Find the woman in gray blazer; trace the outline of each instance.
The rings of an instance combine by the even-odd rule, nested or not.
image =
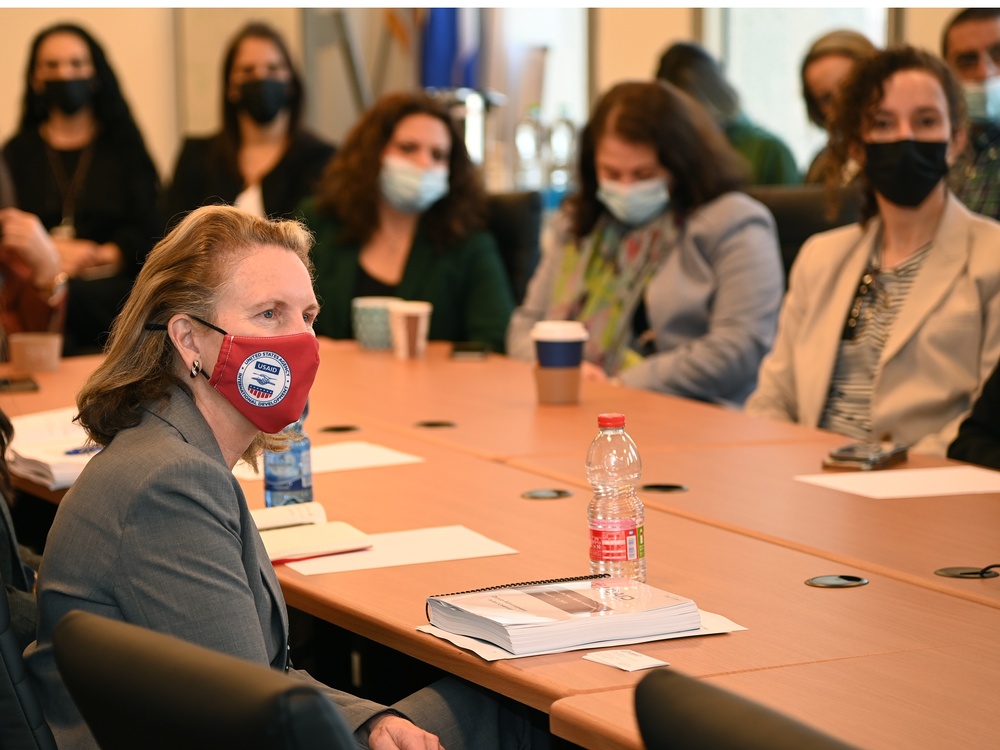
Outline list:
[[[590,378],[614,378],[624,384],[706,401],[741,405],[754,386],[760,361],[772,344],[784,281],[774,221],[766,207],[739,191],[747,179],[747,168],[702,107],[672,85],[662,82],[626,82],[613,87],[598,103],[582,135],[579,162],[580,187],[542,232],[542,259],[507,329],[507,353],[528,360],[535,356],[529,330],[540,319],[574,319],[584,322],[589,332],[584,373]]]
[[[844,90],[832,130],[832,145],[841,163],[852,157],[861,165],[867,202],[862,223],[815,236],[804,246],[793,266],[774,349],[762,365],[758,388],[746,405],[750,413],[826,428],[857,440],[899,442],[918,452],[943,455],[1000,354],[1000,223],[971,213],[948,191],[944,176],[965,144],[964,109],[961,89],[944,62],[924,51],[903,47],[884,51],[861,63]]]
[[[312,327],[318,308],[311,284],[310,235],[298,222],[272,222],[231,207],[203,207],[191,213],[151,252],[114,327],[104,360],[78,395],[79,419],[94,442],[102,446],[62,501],[50,533],[38,589],[39,623],[37,642],[26,650],[26,664],[40,694],[45,714],[61,749],[96,747],[59,676],[52,649],[52,629],[65,613],[77,608],[153,629],[312,681],[308,675],[290,668],[287,652],[288,622],[283,596],[240,487],[231,470],[240,457],[255,464],[263,448],[281,441],[272,435],[301,415],[318,366],[318,345]],[[486,694],[448,678],[414,694],[389,709],[342,692],[327,689],[363,747],[411,749],[439,748],[437,734],[448,748],[529,747],[531,731]],[[268,384],[252,377],[266,371]]]

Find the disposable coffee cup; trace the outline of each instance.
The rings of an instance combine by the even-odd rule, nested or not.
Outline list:
[[[8,335],[8,345],[9,359],[14,369],[24,372],[33,372],[54,371],[58,369],[63,345],[63,337],[61,333],[55,332],[32,332],[28,333],[13,333]]]
[[[389,304],[402,300],[395,297],[365,296],[353,298],[352,303],[352,324],[355,339],[362,348],[372,350],[388,350],[392,345],[389,318]]]
[[[401,359],[411,359],[423,357],[425,353],[429,331],[429,323],[433,307],[429,301],[394,301],[388,305],[392,346],[396,356]]]
[[[580,321],[538,321],[531,330],[531,336],[535,343],[536,357],[535,375],[538,401],[542,404],[573,404],[579,401],[581,370],[585,343],[589,335],[585,326]]]

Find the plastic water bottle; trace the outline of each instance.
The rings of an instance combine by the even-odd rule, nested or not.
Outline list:
[[[564,104],[560,109],[560,115],[552,124],[549,130],[549,173],[545,209],[556,210],[565,196],[572,191],[574,179],[574,164],[576,156],[577,130],[575,125],[568,115],[567,109]]]
[[[542,190],[545,186],[547,175],[547,158],[548,142],[546,130],[540,120],[540,107],[534,104],[516,126],[514,137],[517,162],[515,177],[515,187],[519,190]]]
[[[308,403],[302,416],[287,429],[296,438],[289,442],[286,450],[278,452],[265,450],[264,460],[265,503],[268,507],[312,501],[311,443],[303,428],[308,411]]]
[[[599,433],[588,450],[586,465],[587,478],[593,487],[593,496],[588,509],[591,574],[608,573],[615,577],[631,578],[642,582],[646,581],[646,565],[644,544],[644,505],[636,494],[642,468],[636,445],[625,430],[625,416],[618,412],[598,415]]]

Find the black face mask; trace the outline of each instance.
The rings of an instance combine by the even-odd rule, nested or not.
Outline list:
[[[271,79],[263,79],[246,82],[240,86],[240,98],[238,106],[253,118],[259,125],[265,125],[273,121],[287,103],[289,98],[289,86],[287,82]]]
[[[85,106],[90,103],[94,90],[94,80],[90,78],[85,79],[53,80],[45,80],[42,96],[49,108],[55,107],[68,115],[73,115]]]
[[[866,158],[864,170],[872,188],[892,203],[902,206],[913,207],[920,205],[948,172],[947,155],[948,142],[903,140],[893,142],[865,144]]]

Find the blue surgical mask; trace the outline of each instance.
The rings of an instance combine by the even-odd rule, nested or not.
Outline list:
[[[967,106],[969,119],[978,123],[991,123],[1000,122],[1000,76],[992,76],[981,82],[962,81],[962,86]]]
[[[447,194],[449,187],[449,173],[447,167],[433,167],[424,169],[403,158],[388,156],[384,156],[379,178],[382,195],[396,210],[406,213],[421,213]]]
[[[622,183],[600,179],[597,197],[620,222],[629,225],[641,225],[656,217],[666,208],[669,201],[669,194],[664,177],[656,177],[632,183]]]

